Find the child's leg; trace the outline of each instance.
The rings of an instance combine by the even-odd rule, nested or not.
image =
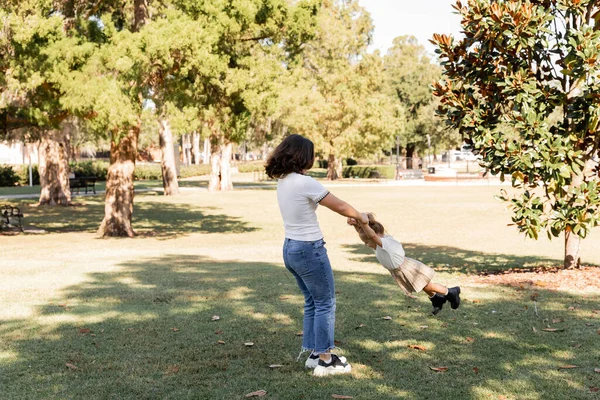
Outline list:
[[[448,292],[448,288],[440,284],[435,283],[433,282],[429,282],[423,289],[424,292],[430,297],[434,296],[437,293],[443,296],[447,294]]]

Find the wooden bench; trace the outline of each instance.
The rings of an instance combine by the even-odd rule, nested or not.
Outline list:
[[[23,231],[23,226],[22,221],[24,217],[19,208],[8,205],[0,205],[0,230],[7,228],[15,227],[19,228],[22,233]]]
[[[94,194],[96,194],[95,185],[97,178],[93,176],[87,176],[82,177],[75,177],[69,179],[70,189],[77,189],[77,194],[79,194],[79,189],[85,189],[85,193],[88,194],[88,189],[92,190]]]

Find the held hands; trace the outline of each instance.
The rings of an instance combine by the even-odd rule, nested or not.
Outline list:
[[[360,217],[360,221],[356,221],[358,220],[354,218],[347,218],[347,224],[352,226],[356,226],[360,224],[368,224],[369,220],[368,219],[367,213],[360,213],[361,219]]]

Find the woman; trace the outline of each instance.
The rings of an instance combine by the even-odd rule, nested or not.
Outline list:
[[[308,368],[314,368],[314,376],[321,376],[351,372],[351,367],[345,358],[331,353],[334,346],[334,333],[336,302],[333,274],[315,211],[319,204],[343,216],[366,222],[366,215],[362,215],[350,205],[332,194],[313,178],[304,174],[314,164],[314,146],[311,141],[299,135],[294,134],[287,137],[280,143],[267,160],[265,169],[268,176],[278,180],[277,193],[279,208],[284,221],[285,235],[283,254],[285,266],[294,276],[305,299],[304,312],[302,353],[310,350],[310,354],[304,365]]]

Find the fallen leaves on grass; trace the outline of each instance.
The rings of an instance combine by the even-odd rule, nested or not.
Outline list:
[[[214,315],[213,317],[212,315],[211,321],[215,321],[220,320],[220,316],[216,315]]]
[[[600,314],[600,310],[593,310],[592,312],[595,314]]]
[[[564,329],[550,328],[546,328],[542,329],[543,331],[550,332],[559,332],[564,331]]]
[[[472,342],[471,343],[475,341],[475,339],[471,337],[466,337],[466,339],[464,339],[468,342]]]
[[[390,316],[385,316],[380,319],[387,320],[392,320],[392,317]]]
[[[596,368],[595,367],[594,372],[599,373],[600,373],[600,368]]]
[[[475,374],[478,374],[479,371],[478,367],[473,367],[473,370]]]
[[[75,370],[79,368],[75,365],[71,363],[66,363],[65,366],[70,369],[73,370]]]
[[[573,345],[574,348],[578,348],[582,347],[582,344],[580,343]]]
[[[269,368],[273,369],[280,368],[284,365],[278,364],[272,364],[268,366],[270,367]]]
[[[357,329],[361,328],[365,326],[365,324],[360,324],[356,327],[354,328]]]
[[[537,333],[537,329],[534,327],[532,327],[532,331],[535,333]]]
[[[218,330],[214,332],[216,333],[214,334],[217,334],[218,335],[223,333],[223,330]]]
[[[174,327],[170,329],[174,332],[178,332],[179,330],[179,328]]]
[[[421,325],[423,326],[419,326],[419,329],[426,329],[430,328],[426,325]]]
[[[444,372],[448,370],[448,367],[443,366],[441,367],[428,367],[432,370],[436,372]]]
[[[353,399],[353,397],[351,396],[344,395],[332,394],[332,398],[341,399]]]
[[[254,346],[254,343],[252,342],[246,342],[243,344],[247,347],[251,347]]]
[[[257,390],[259,391],[252,392],[245,395],[245,397],[261,397],[266,395],[268,393],[264,390]]]
[[[217,340],[219,341],[216,343],[223,345],[225,344],[225,341],[221,340]]]
[[[558,368],[559,370],[562,369],[570,369],[579,368],[578,366],[574,365],[563,365]]]
[[[166,375],[173,375],[179,372],[179,366],[175,365],[170,365],[165,372]]]
[[[565,322],[564,321],[562,318],[555,318],[557,319],[552,319],[552,322],[553,324]]]
[[[426,351],[426,347],[421,345],[408,345],[408,348],[424,351]]]
[[[91,333],[91,329],[87,328],[80,328],[78,333],[85,334]]]
[[[600,391],[600,388],[596,387],[589,387],[590,392],[596,393]]]
[[[299,336],[303,336],[303,331],[299,331],[301,332],[298,332],[294,335]]]

